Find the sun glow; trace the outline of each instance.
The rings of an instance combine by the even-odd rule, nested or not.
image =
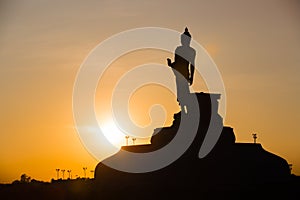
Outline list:
[[[119,148],[124,145],[125,141],[125,136],[126,136],[117,126],[113,121],[109,121],[106,123],[102,125],[104,126],[101,126],[103,133],[109,142],[116,147]]]

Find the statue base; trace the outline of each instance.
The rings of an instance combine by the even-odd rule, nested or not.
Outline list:
[[[99,189],[98,193],[101,197],[105,194],[114,195],[121,198],[141,195],[141,198],[147,197],[151,198],[163,197],[168,198],[181,196],[186,197],[190,195],[196,195],[200,197],[214,197],[219,191],[219,194],[227,193],[231,195],[237,193],[235,191],[250,192],[252,187],[263,184],[276,183],[283,184],[290,176],[290,172],[288,164],[285,159],[264,150],[261,144],[247,143],[236,143],[233,128],[224,126],[221,117],[218,113],[218,104],[219,94],[196,93],[199,107],[200,115],[198,130],[195,139],[187,150],[176,161],[165,167],[156,171],[145,173],[129,173],[116,170],[111,168],[100,162],[95,169],[95,179]],[[139,153],[152,152],[161,148],[168,144],[175,136],[180,125],[181,113],[174,114],[174,120],[172,126],[156,129],[151,140],[151,144],[128,146],[123,146],[121,151],[126,151]],[[223,128],[220,136],[215,146],[207,156],[201,159],[198,157],[199,151],[207,132],[212,115],[216,117],[218,122]],[[127,162],[126,159],[121,157],[121,162]],[[106,159],[114,159],[114,156]],[[106,192],[111,190],[111,194]]]

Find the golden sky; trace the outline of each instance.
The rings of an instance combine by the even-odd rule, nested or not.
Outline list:
[[[83,175],[82,167],[88,167],[88,177],[98,162],[86,150],[80,140],[74,126],[72,108],[72,95],[75,78],[81,64],[90,51],[100,42],[113,35],[129,29],[150,26],[167,28],[182,32],[185,26],[189,27],[193,39],[205,47],[217,65],[224,81],[227,98],[227,110],[224,124],[233,127],[238,142],[252,142],[252,133],[258,133],[258,141],[265,149],[285,158],[288,162],[293,164],[293,173],[300,175],[300,129],[298,125],[300,120],[300,78],[300,2],[295,0],[211,1],[207,0],[189,1],[124,1],[118,0],[108,1],[45,0],[41,1],[35,0],[20,1],[10,0],[1,0],[0,5],[0,89],[1,93],[0,114],[0,183],[6,183],[18,179],[23,172],[34,178],[47,181],[56,177],[55,169],[71,169],[73,178]],[[141,88],[132,98],[130,105],[134,122],[141,124],[151,122],[148,113],[148,107],[157,102],[166,106],[166,118],[157,118],[157,124],[164,123],[169,124],[173,113],[178,110],[174,96],[162,88],[153,85],[150,91],[160,91],[160,98],[154,98],[148,92],[150,88]],[[165,52],[141,51],[122,57],[110,66],[115,79],[135,65],[150,62],[164,63],[169,54]],[[102,87],[100,83],[96,99],[101,99],[101,94],[110,92],[110,86]],[[108,81],[111,77],[110,71],[106,71]],[[200,81],[199,75],[194,82]],[[119,70],[115,70],[119,66],[124,66]],[[102,108],[97,103],[96,108]],[[107,151],[107,156],[112,153]]]

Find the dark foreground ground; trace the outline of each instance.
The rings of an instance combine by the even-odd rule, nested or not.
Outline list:
[[[139,187],[139,190],[131,186],[129,187],[125,185],[121,186],[120,185],[113,187],[97,186],[94,180],[90,179],[82,179],[58,181],[54,181],[51,183],[38,182],[38,181],[28,183],[0,184],[0,200],[11,199],[41,199],[46,200],[50,199],[59,200],[94,199],[175,199],[274,199],[300,199],[300,177],[292,175],[290,180],[283,182],[252,185],[224,185],[226,184],[219,185],[187,187],[178,190],[167,189],[158,183],[158,187],[150,190],[146,183],[137,183],[137,185],[144,185],[144,187]]]

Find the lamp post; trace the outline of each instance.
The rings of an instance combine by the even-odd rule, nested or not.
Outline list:
[[[59,173],[60,169],[57,168],[56,170],[57,174],[57,181],[59,178]]]
[[[126,142],[126,146],[128,146],[128,142],[129,136],[127,135],[125,136]]]
[[[65,169],[60,170],[62,171],[62,179],[64,179],[64,175]]]
[[[256,144],[257,134],[255,133],[253,134],[252,135],[254,140],[254,144]]]
[[[92,178],[94,174],[94,170],[90,170],[92,176]]]
[[[87,167],[83,167],[84,172],[84,176],[86,179],[86,173]]]
[[[136,138],[132,138],[133,144],[134,146]]]
[[[70,179],[71,175],[71,170],[67,170],[68,174],[68,178]]]

